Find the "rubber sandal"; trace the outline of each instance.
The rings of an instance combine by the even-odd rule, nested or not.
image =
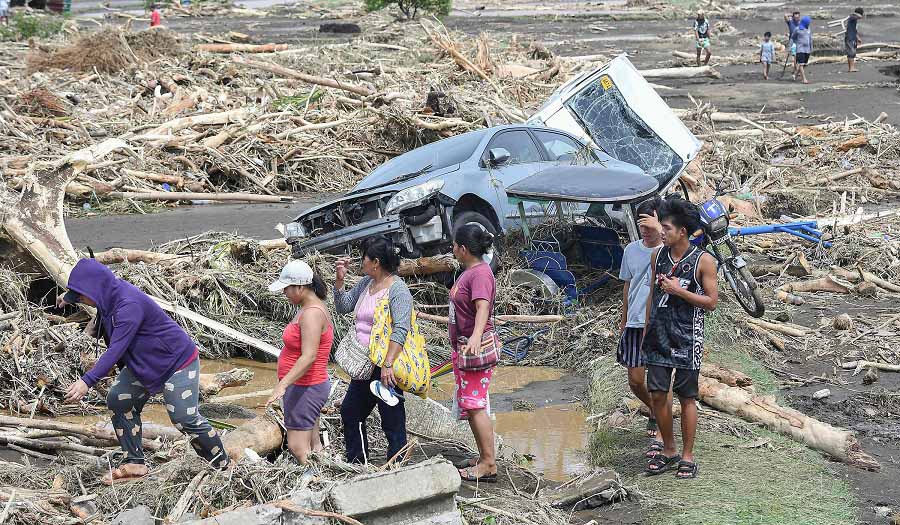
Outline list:
[[[471,470],[475,467],[469,467],[461,470],[460,475],[462,481],[474,482],[489,483],[496,483],[498,478],[496,473],[494,474],[483,475],[479,477],[475,476],[473,470]]]
[[[399,403],[399,399],[392,387],[385,387],[379,380],[375,380],[370,383],[370,390],[376,397],[385,402],[388,406],[393,407]]]
[[[655,438],[658,430],[658,425],[656,419],[651,417],[648,420],[646,427],[648,437]]]
[[[675,455],[671,457],[668,457],[661,453],[659,453],[652,458],[649,462],[645,472],[649,476],[658,475],[677,467],[678,463],[681,459],[680,455]],[[657,468],[650,468],[655,466]]]
[[[676,472],[676,477],[679,479],[692,479],[697,477],[699,473],[699,466],[694,462],[682,460],[678,464],[678,468]]]
[[[657,440],[653,440],[645,452],[645,456],[648,458],[652,458],[656,456],[661,453],[664,449],[664,443]]]

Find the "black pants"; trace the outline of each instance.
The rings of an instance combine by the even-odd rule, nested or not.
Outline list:
[[[401,401],[394,407],[389,406],[371,393],[370,384],[372,380],[380,379],[381,369],[376,367],[370,380],[352,380],[341,406],[341,415],[344,428],[344,434],[347,462],[364,463],[369,456],[369,448],[365,421],[377,404],[381,420],[381,425],[388,441],[387,459],[393,457],[407,442],[405,409],[402,395],[398,392]]]

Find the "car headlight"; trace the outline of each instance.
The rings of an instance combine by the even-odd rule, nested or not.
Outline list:
[[[404,189],[396,193],[388,202],[385,209],[386,215],[419,205],[425,200],[437,193],[443,188],[445,181],[442,179],[434,179],[424,183]]]

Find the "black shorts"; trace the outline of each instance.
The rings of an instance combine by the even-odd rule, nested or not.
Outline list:
[[[809,61],[810,55],[810,53],[797,53],[796,56],[797,64],[802,65],[807,65]]]
[[[618,363],[628,368],[632,368],[643,367],[645,363],[641,346],[644,328],[626,327],[622,334],[616,355]]]
[[[699,395],[699,370],[681,369],[655,365],[647,365],[647,387],[649,392],[667,392],[672,384],[672,390],[674,395],[680,398],[689,398],[696,399]],[[672,374],[673,370],[675,371],[674,378],[674,385],[672,382]]]

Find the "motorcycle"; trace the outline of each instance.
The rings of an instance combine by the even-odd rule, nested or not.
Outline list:
[[[764,307],[756,281],[750,272],[730,233],[729,228],[730,219],[726,208],[717,198],[729,192],[723,190],[721,179],[715,189],[713,197],[699,205],[699,209],[703,233],[702,237],[699,241],[701,247],[715,257],[727,283],[737,296],[738,301],[746,312],[755,318],[763,317]]]

